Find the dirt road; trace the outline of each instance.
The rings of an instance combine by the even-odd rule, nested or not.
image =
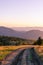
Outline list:
[[[13,51],[11,54],[4,59],[1,65],[43,65],[43,64],[39,57],[35,51],[34,48],[22,48],[16,51]]]

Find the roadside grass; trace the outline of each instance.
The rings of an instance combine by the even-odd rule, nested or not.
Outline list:
[[[14,50],[18,49],[18,47],[14,46],[0,46],[0,60],[2,60],[10,53]]]
[[[0,51],[0,60],[3,60],[5,56],[9,54],[11,51],[9,51],[3,50],[5,51]]]
[[[43,56],[42,58],[43,54],[43,46],[40,46],[36,45],[38,46],[30,45],[22,45],[18,46],[0,46],[0,60],[2,60],[10,53],[14,50],[16,50],[20,48],[27,48],[28,47],[29,48],[34,47],[37,53],[38,53],[42,60],[43,60]]]
[[[36,51],[43,63],[43,46],[38,46],[40,47],[35,48]]]
[[[21,48],[18,46],[0,46],[0,60],[3,60],[7,55],[13,51],[19,49],[17,48]]]

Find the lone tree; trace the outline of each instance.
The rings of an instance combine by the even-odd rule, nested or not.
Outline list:
[[[42,40],[40,36],[36,42],[34,42],[34,45],[41,45],[42,44]]]

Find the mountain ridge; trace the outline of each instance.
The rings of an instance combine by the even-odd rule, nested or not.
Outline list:
[[[0,35],[8,36],[12,36],[19,37],[25,39],[37,39],[39,36],[43,38],[43,31],[37,30],[23,31],[25,32],[21,31],[17,31],[10,28],[5,27],[1,26],[0,27]]]
[[[43,31],[43,27],[12,27],[13,30],[21,31],[25,31],[34,30],[38,30]]]

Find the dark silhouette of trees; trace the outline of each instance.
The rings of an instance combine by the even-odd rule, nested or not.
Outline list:
[[[29,44],[28,40],[19,38],[13,37],[4,36],[0,36],[0,46],[4,46],[11,45],[17,45],[15,46],[22,45],[29,45]],[[33,45],[41,45],[43,41],[40,36],[38,39],[38,40],[33,43]]]
[[[42,40],[40,36],[36,42],[34,42],[34,45],[41,45],[42,44]]]

